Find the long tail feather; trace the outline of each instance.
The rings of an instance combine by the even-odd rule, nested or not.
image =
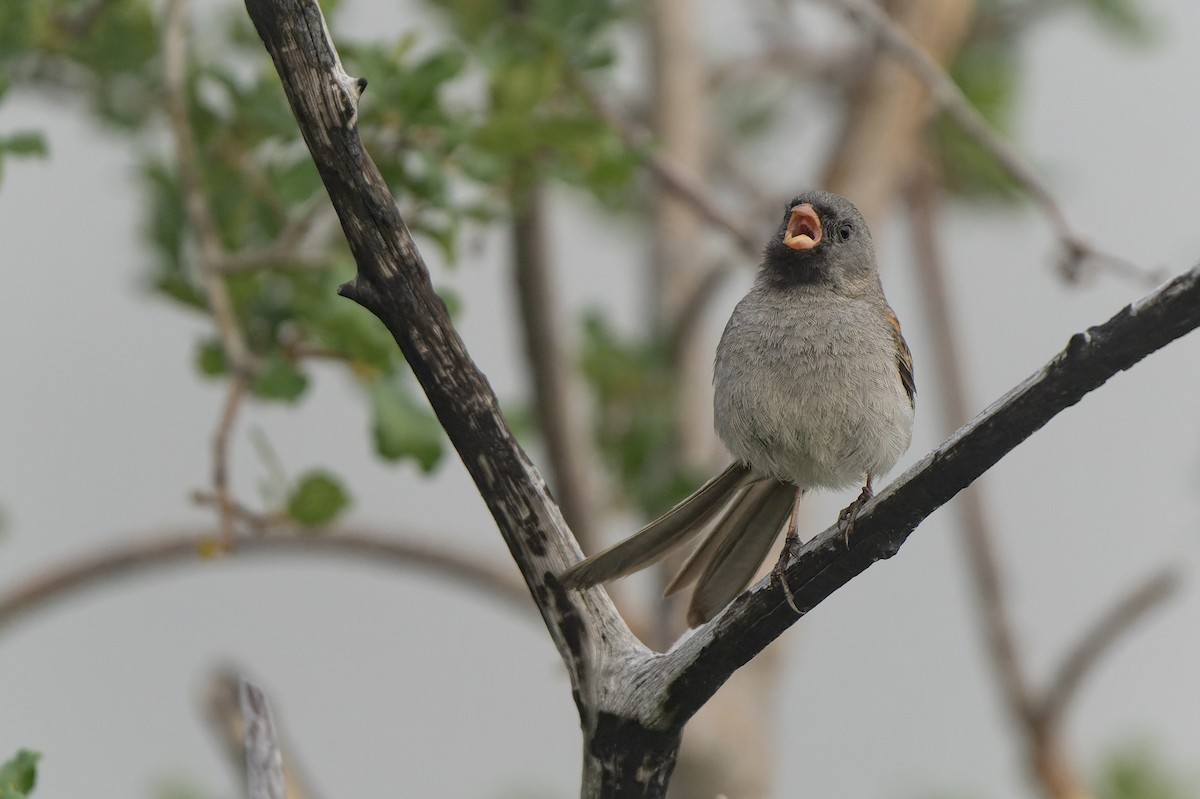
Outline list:
[[[688,624],[694,627],[707,621],[724,607],[748,585],[768,554],[787,522],[796,496],[796,487],[781,482],[767,481],[751,486],[739,503],[749,506],[747,512],[729,514],[727,523],[713,528],[710,539],[717,539],[717,544],[710,548],[711,555],[698,579],[688,610]]]
[[[735,463],[709,481],[685,500],[629,538],[578,563],[563,572],[561,579],[569,587],[586,587],[628,574],[661,557],[672,549],[685,543],[708,526],[713,518],[751,484],[759,479],[741,464]]]
[[[694,582],[699,578],[720,548],[727,547],[729,533],[744,529],[750,518],[760,510],[763,501],[770,496],[768,489],[773,482],[764,480],[749,487],[726,504],[708,526],[708,533],[693,550],[664,590],[664,596],[670,596]]]

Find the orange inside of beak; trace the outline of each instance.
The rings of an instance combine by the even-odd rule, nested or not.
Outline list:
[[[822,233],[821,220],[812,205],[805,203],[793,207],[786,229],[783,242],[786,246],[796,250],[805,250],[812,249],[821,241]]]

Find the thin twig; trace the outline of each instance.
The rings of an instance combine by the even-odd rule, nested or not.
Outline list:
[[[868,28],[911,72],[926,87],[937,106],[952,118],[964,133],[985,149],[1010,176],[1043,210],[1059,238],[1063,251],[1060,267],[1065,277],[1076,278],[1081,264],[1086,261],[1150,285],[1157,285],[1166,276],[1162,270],[1148,271],[1129,261],[1103,252],[1094,247],[1070,226],[1062,209],[1046,183],[1005,137],[992,127],[942,67],[926,54],[910,35],[879,6],[869,0],[823,0],[828,4],[837,6]]]
[[[169,0],[163,37],[164,100],[179,173],[187,221],[196,241],[200,274],[223,348],[235,372],[251,370],[253,365],[235,314],[228,289],[217,268],[227,258],[216,221],[208,200],[199,170],[197,148],[188,114],[186,75],[187,59],[187,0]]]
[[[188,114],[186,75],[187,59],[187,0],[169,0],[163,37],[163,47],[165,104],[179,172],[187,221],[196,241],[200,273],[212,315],[226,356],[231,366],[232,379],[213,442],[213,489],[217,497],[222,546],[228,549],[236,541],[233,520],[228,508],[228,445],[236,413],[245,394],[254,366],[234,311],[231,298],[220,268],[228,259],[200,174],[197,148]]]
[[[252,510],[231,497],[219,499],[216,494],[197,490],[191,493],[191,500],[199,506],[219,507],[223,504],[228,510],[229,514],[251,531],[260,534],[297,534],[305,531],[282,512],[261,512]]]
[[[1166,567],[1147,578],[1100,617],[1069,651],[1062,661],[1040,703],[1040,715],[1045,725],[1052,726],[1058,723],[1086,677],[1091,673],[1103,655],[1110,651],[1115,643],[1139,621],[1173,595],[1183,582],[1180,572],[1175,567]]]
[[[235,542],[235,529],[229,485],[229,445],[238,411],[249,389],[247,376],[236,373],[230,382],[220,418],[213,440],[212,484],[218,513],[222,545],[228,552]]]
[[[312,252],[313,248],[309,243],[310,235],[319,222],[328,215],[329,208],[325,197],[310,201],[294,220],[290,221],[271,243],[264,247],[236,252],[226,252],[221,260],[213,264],[214,271],[227,275],[263,269],[284,269],[294,271],[314,271],[331,268],[332,259],[328,251]]]
[[[36,610],[64,599],[81,590],[103,585],[125,576],[171,565],[210,563],[264,554],[295,554],[350,557],[371,563],[403,568],[417,567],[462,583],[527,614],[532,609],[527,589],[506,569],[464,553],[433,543],[434,537],[387,534],[349,526],[323,534],[267,536],[239,535],[232,556],[219,558],[219,531],[207,528],[155,534],[147,538],[107,545],[103,550],[70,559],[12,586],[0,598],[0,630]]]
[[[655,146],[654,136],[648,129],[629,120],[617,110],[580,76],[568,75],[597,116],[603,120],[618,134],[629,149],[640,154],[644,166],[666,190],[689,207],[705,222],[727,233],[745,256],[756,261],[761,253],[762,241],[754,226],[740,219],[720,205],[698,176],[687,169],[666,151]],[[695,321],[686,314],[700,314],[723,283],[725,278],[734,271],[732,263],[725,261],[714,267],[692,286],[679,303],[680,311],[665,323],[668,337],[676,347]]]
[[[727,232],[743,252],[757,259],[761,249],[761,243],[753,228],[720,206],[698,177],[682,167],[667,153],[654,147],[653,135],[646,129],[626,119],[582,79],[576,78],[575,83],[596,115],[606,122],[621,138],[629,148],[642,154],[643,163],[658,180],[677,197],[685,202],[705,221]]]

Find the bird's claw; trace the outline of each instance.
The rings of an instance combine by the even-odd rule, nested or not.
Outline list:
[[[849,549],[849,540],[857,517],[862,508],[873,496],[870,476],[857,498],[848,506],[839,513],[837,525],[842,529],[845,545]]]
[[[799,616],[803,613],[799,608],[785,576],[785,568],[789,560],[798,556],[800,548],[800,542],[797,531],[791,527],[788,531],[778,559],[771,572],[772,578],[778,580],[784,594],[786,602],[793,611]]]

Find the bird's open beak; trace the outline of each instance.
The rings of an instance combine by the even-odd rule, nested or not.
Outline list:
[[[821,240],[822,230],[820,218],[811,204],[803,203],[792,208],[783,241],[786,246],[796,250],[806,250],[814,248]]]

